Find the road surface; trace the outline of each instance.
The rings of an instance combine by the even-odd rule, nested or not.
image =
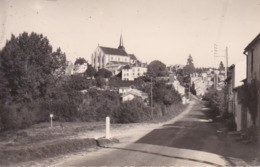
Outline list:
[[[176,119],[173,120],[164,125],[153,130],[136,141],[129,143],[123,143],[105,147],[84,157],[80,157],[73,160],[69,159],[54,165],[57,166],[74,166],[80,166],[78,167],[87,166],[177,166],[208,166],[230,166],[241,165],[245,166],[247,164],[241,160],[229,157],[230,153],[225,149],[229,148],[228,143],[224,142],[223,137],[218,133],[216,128],[211,120],[209,116],[209,109],[204,106],[200,101],[194,101],[188,110]]]

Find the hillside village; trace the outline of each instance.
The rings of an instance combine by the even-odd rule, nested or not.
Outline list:
[[[66,75],[84,75],[88,67],[97,69],[97,71],[101,69],[105,69],[111,72],[111,77],[115,77],[122,81],[129,81],[125,83],[127,86],[119,87],[117,88],[120,94],[122,94],[123,99],[126,99],[126,93],[132,92],[128,90],[138,91],[142,91],[132,88],[134,83],[139,77],[152,77],[147,74],[147,69],[148,63],[141,62],[134,54],[128,54],[123,44],[123,39],[121,34],[118,48],[114,48],[99,46],[97,48],[92,54],[91,63],[86,62],[82,64],[73,64],[72,62],[68,62],[67,70],[65,71]],[[195,72],[191,74],[190,87],[192,83],[194,83],[197,96],[203,97],[207,91],[214,83],[214,78],[218,78],[218,88],[223,87],[225,75],[225,71],[220,71],[220,74],[216,76],[216,74],[214,74],[220,70],[209,68],[203,72],[197,73]],[[166,68],[168,74],[162,77],[157,77],[157,79],[161,79],[165,80],[169,84],[173,85],[182,97],[184,105],[186,103],[187,95],[187,87],[180,83],[178,79],[178,71],[182,71],[185,65],[172,65]],[[132,93],[131,96],[142,97],[136,93],[134,94]],[[108,82],[104,88],[109,89]],[[133,84],[128,85],[132,80]],[[126,90],[122,93],[121,90]],[[134,99],[132,97],[127,99]]]
[[[154,79],[161,80],[165,80],[168,84],[172,85],[181,96],[183,105],[187,103],[189,99],[189,94],[186,92],[192,92],[189,90],[193,83],[195,91],[195,95],[202,99],[208,91],[209,89],[213,88],[217,90],[223,90],[226,95],[224,97],[227,112],[234,118],[235,130],[243,134],[246,133],[247,129],[253,126],[258,127],[260,122],[259,109],[260,100],[259,95],[259,85],[254,89],[258,90],[258,95],[249,95],[253,101],[255,101],[254,112],[256,112],[253,119],[250,109],[252,110],[251,106],[246,106],[249,104],[243,104],[240,96],[244,96],[245,86],[252,83],[255,79],[258,84],[259,82],[259,70],[259,45],[260,35],[258,35],[245,49],[244,53],[246,57],[243,61],[230,65],[227,70],[223,69],[219,70],[220,69],[209,68],[206,70],[198,72],[195,71],[190,74],[190,80],[188,86],[180,82],[178,78],[179,71],[184,69],[185,65],[176,64],[167,67],[167,75],[160,77],[158,76]],[[99,69],[104,68],[111,72],[111,77],[115,77],[121,80],[122,85],[116,88],[121,97],[123,102],[132,100],[135,98],[140,98],[147,105],[149,105],[149,98],[148,94],[137,89],[134,84],[139,77],[151,77],[147,72],[148,63],[143,63],[133,54],[128,54],[123,44],[123,40],[121,35],[118,48],[113,48],[98,46],[96,50],[92,53],[91,66],[87,63],[74,65],[71,62],[67,68],[69,72],[66,72],[66,75],[74,75],[82,74],[86,71],[88,66],[93,67],[98,71]],[[106,84],[102,89],[110,89],[108,79]],[[248,100],[243,103],[250,103]],[[127,81],[124,86],[124,81]]]

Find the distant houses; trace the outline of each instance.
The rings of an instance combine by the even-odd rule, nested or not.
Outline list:
[[[120,89],[119,87],[119,92],[122,102],[130,101],[136,98],[136,99],[140,99],[141,100],[147,105],[148,105],[148,94],[137,89],[134,89],[130,87],[121,87]]]

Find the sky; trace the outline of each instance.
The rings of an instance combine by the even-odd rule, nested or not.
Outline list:
[[[0,0],[0,49],[5,46],[6,40],[11,39],[11,34],[17,36],[24,32],[35,32],[46,36],[55,50],[59,46],[62,51],[66,53],[67,59],[73,62],[81,56],[91,63],[91,55],[98,45],[107,47],[118,48],[120,36],[122,34],[124,45],[128,54],[135,54],[138,59],[144,62],[150,62],[154,60],[159,60],[167,65],[182,64],[186,64],[189,54],[193,58],[195,67],[219,67],[219,61],[226,63],[225,55],[228,54],[228,65],[239,62],[247,57],[243,54],[244,49],[260,32],[260,0]],[[217,44],[218,48],[217,55],[222,57],[214,57],[214,44]]]

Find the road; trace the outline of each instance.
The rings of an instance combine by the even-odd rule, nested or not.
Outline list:
[[[54,166],[131,166],[208,166],[224,166],[247,165],[241,160],[230,157],[230,151],[226,151],[229,147],[229,143],[226,143],[222,135],[218,133],[216,127],[209,117],[209,109],[204,106],[201,102],[197,101],[191,105],[189,110],[180,116],[164,125],[153,130],[147,134],[135,141],[130,143],[123,143],[105,147],[84,157],[80,157],[72,160],[66,160]]]

